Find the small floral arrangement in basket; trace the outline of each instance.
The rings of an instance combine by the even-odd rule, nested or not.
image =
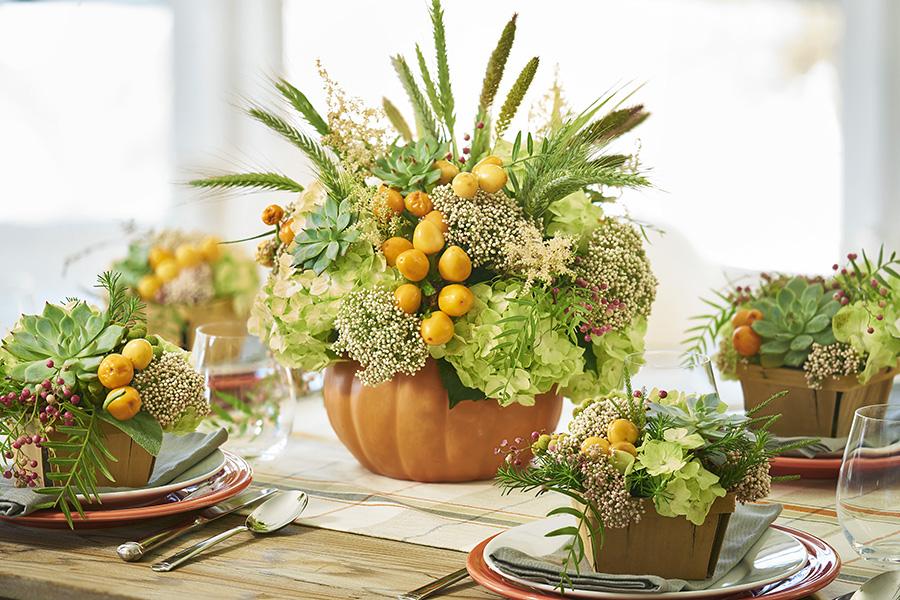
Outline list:
[[[543,494],[550,490],[572,498],[574,506],[557,508],[549,514],[571,514],[578,523],[547,535],[572,536],[562,571],[564,585],[568,580],[565,571],[576,570],[586,555],[595,571],[606,573],[647,574],[703,580],[715,564],[728,519],[737,502],[756,502],[770,492],[769,458],[776,452],[771,448],[768,426],[778,418],[730,415],[716,394],[699,395],[655,389],[615,393],[584,401],[578,407],[566,433],[546,434],[533,433],[531,445],[520,439],[518,445],[505,444],[496,450],[506,455],[506,463],[498,470],[497,481],[506,494],[514,490]],[[682,557],[661,557],[649,551],[657,536],[670,540],[674,547],[693,548]],[[805,440],[790,447],[806,445]]]
[[[160,334],[184,347],[189,343],[193,330],[203,323],[221,320],[230,320],[246,317],[259,285],[256,262],[221,244],[217,237],[173,230],[140,235],[130,243],[127,256],[113,264],[113,270],[122,274],[123,281],[147,303],[148,322],[151,332]]]
[[[848,253],[846,265],[833,264],[831,277],[763,273],[754,285],[742,283],[714,293],[716,298],[703,300],[713,311],[694,318],[699,323],[690,329],[689,351],[703,353],[713,342],[718,344],[717,365],[724,376],[741,380],[747,407],[756,406],[777,389],[790,389],[789,395],[769,409],[788,416],[773,428],[775,433],[795,435],[844,436],[848,433],[853,411],[861,406],[886,402],[900,357],[900,263],[895,252],[887,256],[882,248],[874,260],[865,254]]]
[[[509,128],[535,76],[540,60],[535,56],[524,65],[501,104],[498,95],[516,32],[517,16],[508,21],[490,58],[470,126],[458,132],[441,4],[431,1],[437,70],[432,70],[418,45],[413,63],[398,55],[390,59],[411,102],[415,127],[411,127],[393,103],[370,109],[343,91],[319,65],[328,99],[328,112],[322,116],[301,91],[282,79],[274,85],[285,103],[317,136],[275,111],[253,106],[247,113],[301,150],[315,168],[317,180],[307,187],[277,173],[230,174],[193,181],[199,188],[279,190],[297,195],[291,203],[266,207],[261,219],[271,228],[260,245],[259,258],[273,270],[254,306],[251,324],[286,366],[317,370],[350,358],[362,366],[357,375],[364,386],[374,386],[421,371],[429,358],[437,360],[451,405],[466,399],[496,398],[503,404],[533,404],[535,396],[557,389],[577,397],[620,385],[624,355],[640,350],[657,283],[643,249],[642,231],[626,219],[605,215],[601,205],[615,201],[612,191],[649,185],[634,155],[614,148],[614,142],[648,117],[642,106],[609,94],[576,115],[566,108],[556,88],[552,111],[534,132],[510,133]]]
[[[108,307],[103,312],[75,298],[61,305],[47,303],[41,315],[23,315],[2,341],[0,348],[0,450],[6,462],[2,476],[48,497],[44,507],[61,509],[71,524],[71,511],[83,514],[82,502],[98,499],[97,485],[136,487],[147,483],[165,431],[182,433],[194,430],[209,411],[203,377],[190,366],[187,353],[156,335],[147,335],[142,302],[131,294],[118,274],[104,273],[98,285],[108,296]]]

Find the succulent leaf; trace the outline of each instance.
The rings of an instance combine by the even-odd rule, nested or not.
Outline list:
[[[779,291],[774,300],[768,298],[759,300],[753,305],[764,314],[763,319],[753,322],[752,327],[762,339],[760,350],[760,362],[763,367],[801,367],[806,360],[813,343],[825,344],[833,343],[834,339],[830,321],[841,305],[832,298],[821,283],[811,283],[800,277],[794,277]]]
[[[440,170],[434,167],[435,161],[444,157],[448,151],[448,144],[425,138],[414,143],[393,147],[389,154],[378,159],[372,172],[389,186],[400,190],[401,194],[406,195],[414,191],[429,191],[440,177]]]
[[[319,275],[334,261],[346,253],[352,243],[358,239],[358,233],[354,227],[355,219],[349,199],[345,199],[340,202],[330,197],[316,212],[310,214],[307,219],[306,228],[295,236],[294,265],[304,269],[312,269]]]

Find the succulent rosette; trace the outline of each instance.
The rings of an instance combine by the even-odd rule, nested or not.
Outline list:
[[[882,248],[874,259],[865,254],[848,253],[846,265],[833,264],[831,276],[807,276],[763,273],[755,284],[741,283],[716,292],[716,298],[704,300],[713,310],[708,314],[693,318],[698,323],[689,330],[690,351],[704,352],[714,344],[718,345],[717,361],[720,371],[727,377],[734,377],[740,364],[757,364],[763,367],[802,369],[811,388],[819,388],[826,380],[854,376],[864,385],[880,372],[897,367],[900,356],[900,272],[900,264],[895,251],[888,256]]]
[[[108,295],[108,307],[103,311],[75,298],[62,305],[47,303],[40,315],[23,315],[0,344],[0,450],[6,463],[1,475],[20,487],[30,487],[47,497],[44,507],[60,509],[71,523],[71,511],[82,512],[80,495],[96,501],[98,477],[113,481],[107,462],[117,460],[106,447],[104,429],[110,426],[131,438],[135,444],[154,457],[159,451],[164,431],[183,433],[194,430],[210,411],[203,378],[188,362],[188,353],[157,335],[148,335],[142,302],[129,292],[119,273],[104,273],[98,286]],[[24,450],[32,448],[46,454],[45,459],[30,458]]]
[[[495,397],[502,404],[533,404],[535,396],[555,390],[579,399],[623,385],[625,355],[640,349],[657,283],[645,254],[641,226],[604,210],[625,189],[649,186],[636,156],[618,148],[616,143],[649,115],[642,107],[614,94],[603,96],[578,113],[558,101],[543,103],[555,108],[520,131],[509,130],[539,67],[538,57],[525,61],[501,103],[499,93],[518,25],[515,15],[505,26],[488,63],[473,118],[466,127],[458,125],[440,1],[432,0],[430,8],[435,44],[436,69],[418,49],[414,63],[398,55],[390,60],[411,103],[412,124],[392,101],[373,109],[343,90],[319,64],[328,110],[320,112],[299,89],[283,79],[274,84],[288,112],[252,105],[247,114],[294,144],[311,163],[316,177],[309,186],[272,171],[217,175],[192,182],[200,188],[227,190],[238,188],[283,192],[287,200],[264,209],[261,219],[270,229],[260,237],[257,259],[272,270],[252,309],[250,327],[286,366],[319,370],[339,360],[356,360],[363,385],[378,385],[398,375],[415,375],[428,358],[436,360],[451,403]]]

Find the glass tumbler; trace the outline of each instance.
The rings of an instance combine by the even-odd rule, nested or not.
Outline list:
[[[631,374],[631,385],[634,390],[645,388],[649,392],[655,388],[668,391],[676,391],[691,395],[719,394],[709,357],[698,353],[685,353],[678,350],[652,350],[628,355],[625,360],[627,372]]]
[[[836,495],[838,519],[846,538],[857,553],[865,559],[882,562],[900,564],[900,405],[881,404],[864,407],[855,412],[841,466]]]
[[[297,388],[292,371],[278,364],[261,340],[248,334],[245,323],[241,321],[226,321],[205,324],[197,328],[192,349],[192,361],[195,367],[205,378],[207,393],[212,411],[202,428],[207,430],[225,427],[230,435],[224,448],[251,460],[270,460],[279,454],[286,445],[292,429],[297,400]]]

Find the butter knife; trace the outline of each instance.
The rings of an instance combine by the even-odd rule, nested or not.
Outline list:
[[[128,562],[139,561],[149,550],[179,537],[191,531],[198,529],[215,520],[256,503],[268,497],[278,491],[274,488],[266,488],[261,490],[251,490],[245,491],[223,502],[205,509],[192,521],[169,529],[136,542],[130,541],[121,544],[117,549],[118,556]]]

